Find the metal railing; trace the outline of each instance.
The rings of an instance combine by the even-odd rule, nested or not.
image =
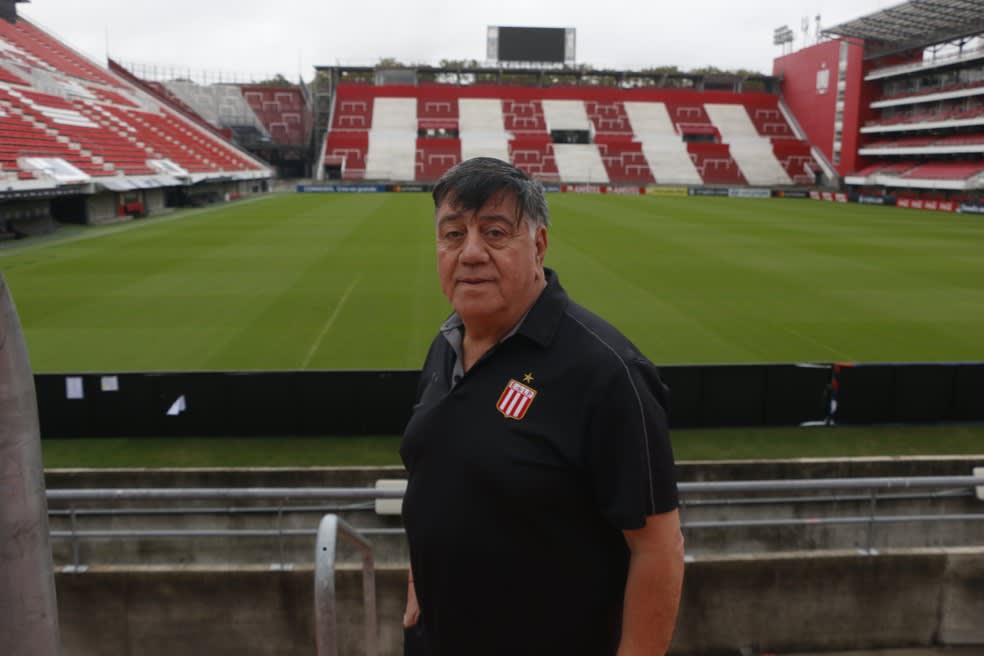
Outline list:
[[[336,579],[335,575],[336,551],[339,535],[361,551],[365,641],[367,656],[377,656],[378,648],[374,550],[366,536],[404,533],[402,528],[354,528],[333,513],[322,516],[318,529],[284,529],[279,523],[285,512],[324,512],[325,506],[285,506],[286,500],[355,500],[365,502],[382,498],[397,499],[405,493],[399,489],[311,487],[307,488],[183,488],[76,489],[48,490],[47,501],[72,504],[85,501],[178,501],[207,500],[230,501],[279,501],[279,505],[259,507],[109,508],[83,509],[52,509],[49,514],[70,517],[70,530],[51,530],[52,539],[71,539],[75,571],[82,571],[79,554],[79,541],[89,538],[136,538],[278,537],[282,557],[282,541],[285,537],[316,536],[315,567],[315,623],[318,656],[338,656]],[[984,521],[984,513],[961,513],[878,515],[878,501],[975,497],[975,486],[984,492],[984,476],[949,476],[945,477],[902,477],[732,481],[679,483],[681,522],[684,529],[811,526],[830,524],[863,524],[868,526],[865,553],[877,554],[873,546],[876,526],[890,523],[940,521]],[[279,526],[273,529],[149,529],[79,530],[79,516],[161,515],[170,514],[213,514],[218,513],[277,513]],[[867,502],[868,512],[861,515],[700,521],[687,518],[689,507],[815,503],[824,501]],[[367,502],[330,509],[338,511],[372,509]],[[772,492],[785,496],[736,496],[742,494]],[[801,494],[832,490],[838,494],[805,496]],[[927,494],[926,490],[944,490]],[[865,493],[839,494],[853,491]],[[730,496],[706,497],[717,494]]]
[[[984,521],[984,513],[879,514],[879,502],[919,499],[929,500],[974,495],[974,486],[984,486],[984,477],[964,476],[901,477],[685,482],[679,484],[682,527],[686,530],[866,524],[867,534],[864,550],[872,553],[876,527],[884,524],[953,521]],[[51,530],[52,539],[72,540],[73,566],[81,568],[79,545],[81,540],[99,538],[181,538],[276,537],[282,564],[283,542],[286,538],[316,535],[315,529],[282,527],[284,513],[319,513],[370,509],[368,504],[345,507],[307,506],[286,506],[286,500],[356,500],[366,502],[382,498],[401,499],[404,491],[396,489],[318,487],[299,488],[149,488],[48,490],[48,501],[72,504],[85,501],[179,501],[202,500],[233,501],[278,501],[279,505],[258,507],[192,508],[135,508],[57,509],[48,510],[51,516],[69,516],[69,529]],[[88,516],[230,514],[239,513],[277,513],[277,525],[273,528],[207,529],[79,529],[79,519]],[[688,516],[691,509],[710,506],[801,504],[841,501],[865,502],[868,510],[862,514],[842,516],[814,516],[790,518],[695,520]],[[361,536],[400,534],[403,528],[359,528]],[[860,492],[865,494],[801,495],[821,491]],[[781,497],[739,496],[743,494],[765,492],[785,494]],[[708,498],[711,493],[729,496]]]
[[[362,555],[362,572],[365,644],[366,656],[377,656],[378,652],[374,554],[372,545],[360,533],[334,514],[328,514],[321,519],[317,535],[315,559],[315,613],[317,656],[338,656],[337,631],[337,606],[335,584],[335,560],[338,535],[348,540],[358,548]]]

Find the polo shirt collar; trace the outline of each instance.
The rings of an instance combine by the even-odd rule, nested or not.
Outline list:
[[[559,282],[559,278],[553,269],[544,268],[547,284],[515,332],[528,338],[542,347],[550,346],[556,334],[564,312],[569,302],[569,297]]]

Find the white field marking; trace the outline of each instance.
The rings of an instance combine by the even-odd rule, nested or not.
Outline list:
[[[342,308],[344,306],[352,292],[361,279],[361,276],[355,278],[345,291],[324,325],[321,331],[309,349],[301,365],[301,369],[306,369],[339,315]]]
[[[271,198],[273,194],[266,194],[261,196],[229,202],[206,208],[187,211],[180,210],[160,216],[144,218],[106,227],[98,232],[89,232],[59,239],[57,232],[38,238],[44,240],[28,244],[16,244],[16,242],[6,242],[12,247],[0,248],[0,258],[15,256],[49,247],[71,243],[108,236],[135,229],[157,225],[210,213],[219,209],[248,204]]]
[[[778,325],[779,328],[803,340],[811,343],[835,355],[837,358],[842,360],[846,358],[843,352],[800,332],[786,326]]]

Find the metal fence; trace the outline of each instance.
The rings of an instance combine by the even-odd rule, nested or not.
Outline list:
[[[313,487],[305,488],[64,489],[47,491],[48,502],[69,503],[70,508],[50,510],[51,515],[67,515],[71,521],[69,530],[52,530],[51,538],[72,540],[75,571],[83,570],[79,557],[79,542],[89,538],[133,539],[152,538],[264,537],[315,536],[315,625],[318,656],[337,656],[337,605],[335,593],[336,548],[339,536],[357,547],[362,557],[364,622],[366,655],[375,656],[378,652],[376,611],[374,550],[367,536],[404,532],[401,528],[354,528],[333,513],[323,515],[318,529],[285,529],[280,523],[285,512],[322,513],[326,510],[369,510],[376,499],[402,499],[403,491],[398,489]],[[863,524],[867,526],[867,552],[873,554],[873,536],[876,526],[889,523],[914,522],[984,521],[984,512],[887,515],[879,514],[879,501],[903,499],[951,498],[964,496],[984,499],[984,476],[953,476],[943,477],[776,480],[679,483],[683,529],[796,526],[835,524]],[[84,530],[77,527],[80,518],[86,516],[214,514],[219,512],[277,514],[277,525],[267,529],[126,529]],[[702,521],[688,519],[688,509],[710,506],[766,505],[773,504],[813,504],[824,501],[866,501],[868,512],[856,515]],[[274,501],[277,505],[217,508],[185,507],[174,508],[144,507],[77,509],[70,504],[95,501],[113,502],[152,501],[203,501]],[[286,501],[358,501],[348,506],[303,505],[290,507]]]
[[[282,542],[286,538],[317,535],[315,528],[284,528],[283,517],[292,513],[323,514],[371,509],[371,503],[377,499],[398,499],[403,497],[403,490],[368,488],[317,487],[288,488],[140,488],[118,489],[62,489],[47,491],[48,501],[69,504],[68,508],[49,510],[51,517],[69,517],[69,528],[50,531],[52,539],[71,540],[74,566],[81,567],[79,547],[81,541],[91,539],[203,538],[268,537]],[[887,514],[881,512],[881,503],[904,499],[932,499],[983,496],[984,477],[949,476],[945,477],[899,477],[703,482],[679,483],[682,528],[687,530],[842,525],[865,525],[868,532],[865,550],[871,552],[876,526],[896,523],[984,521],[984,512],[959,513]],[[276,517],[269,528],[123,529],[84,529],[79,525],[86,517],[135,515],[139,516],[184,515],[267,514]],[[702,520],[690,518],[691,510],[711,506],[754,506],[784,504],[804,505],[844,501],[865,502],[865,513],[831,516],[821,515],[787,518]],[[277,503],[256,507],[143,507],[77,508],[72,504],[92,501],[115,502],[264,501]],[[362,536],[400,534],[403,528],[353,528]],[[332,502],[336,505],[289,505],[288,501],[311,501]],[[348,505],[337,505],[341,501],[362,502]]]

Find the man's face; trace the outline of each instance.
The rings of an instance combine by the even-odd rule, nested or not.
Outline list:
[[[495,195],[478,211],[461,211],[453,207],[453,198],[446,198],[436,211],[438,268],[442,290],[454,309],[466,323],[481,326],[511,328],[535,300],[543,287],[543,260],[547,245],[546,229],[541,226],[531,235],[527,221],[519,215],[514,194],[507,192]]]

